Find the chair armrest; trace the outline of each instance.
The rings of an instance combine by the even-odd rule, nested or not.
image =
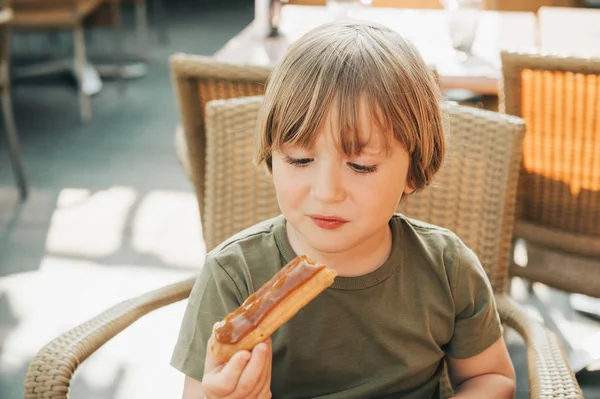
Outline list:
[[[42,398],[67,398],[73,374],[80,364],[108,341],[144,315],[154,310],[187,298],[196,278],[191,278],[186,280],[160,288],[140,296],[122,302],[78,326],[59,336],[43,347],[31,361],[25,379],[25,399]]]
[[[527,357],[530,391],[530,398],[535,399],[567,398],[572,399],[584,399],[583,394],[575,377],[569,366],[568,361],[561,345],[555,335],[540,322],[535,320],[521,309],[517,303],[506,295],[497,295],[496,300],[498,311],[503,322],[517,331],[524,339],[527,350]]]

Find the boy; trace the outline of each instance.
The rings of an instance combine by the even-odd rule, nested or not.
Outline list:
[[[396,398],[439,398],[444,361],[457,387],[456,398],[512,398],[515,390],[514,371],[505,346],[491,288],[477,257],[452,232],[393,213],[403,197],[430,184],[444,157],[444,131],[439,106],[440,93],[428,69],[416,49],[396,33],[378,24],[350,21],[319,26],[294,43],[269,80],[258,125],[258,163],[264,163],[272,175],[282,215],[252,227],[210,251],[190,298],[171,364],[186,374],[184,398]],[[290,260],[301,253],[337,271],[336,281],[272,336],[249,352],[241,351],[225,364],[217,364],[206,347],[214,323],[236,308]]]

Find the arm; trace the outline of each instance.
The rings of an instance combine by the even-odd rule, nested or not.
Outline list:
[[[485,397],[491,399],[508,399],[514,397],[516,388],[515,376],[515,372],[505,344],[502,337],[484,351],[472,357],[465,359],[457,359],[448,357],[448,363],[449,373],[452,380],[457,387],[454,399],[478,398]]]
[[[513,398],[516,386],[514,369],[502,336],[502,326],[496,307],[493,291],[483,267],[474,252],[459,241],[458,246],[459,251],[456,267],[450,267],[454,290],[455,320],[453,337],[445,348],[449,375],[456,390],[456,398],[478,398],[501,399]]]

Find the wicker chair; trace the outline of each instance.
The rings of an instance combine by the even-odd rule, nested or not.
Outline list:
[[[523,117],[527,122],[527,131],[523,146],[523,157],[518,196],[518,214],[514,235],[527,241],[528,263],[523,267],[512,263],[510,274],[543,283],[565,291],[584,294],[600,298],[600,59],[585,59],[523,53],[503,52],[502,57],[504,81],[501,99],[502,110],[508,114]]]
[[[445,108],[453,131],[448,159],[433,186],[411,197],[398,209],[407,214],[452,228],[477,252],[489,275],[497,295],[497,305],[503,321],[521,334],[527,346],[532,398],[583,398],[581,391],[565,360],[560,344],[542,324],[529,318],[504,293],[512,228],[516,187],[522,136],[524,128],[520,119],[477,109],[448,104]],[[263,171],[252,167],[253,131],[257,112],[261,104],[261,96],[208,102],[206,110],[206,145],[201,148],[206,151],[206,180],[202,188],[206,217],[202,221],[208,250],[225,238],[245,227],[279,213],[271,181]],[[66,397],[72,374],[79,364],[114,336],[146,313],[187,297],[195,280],[190,279],[124,302],[52,341],[43,348],[31,362],[26,379],[26,398]]]
[[[410,197],[398,207],[398,211],[415,218],[446,227],[456,232],[478,255],[487,272],[495,292],[498,309],[503,322],[517,331],[526,340],[531,398],[584,398],[569,366],[561,346],[555,335],[539,322],[534,321],[505,294],[514,218],[515,198],[524,125],[522,120],[464,106],[445,104],[445,111],[450,123],[451,133],[447,160],[432,186]],[[234,233],[260,220],[279,214],[272,183],[262,171],[246,166],[251,164],[253,143],[252,134],[255,116],[261,103],[261,97],[210,102],[207,106],[207,146],[204,235],[207,249],[212,248]],[[446,382],[442,397],[449,397],[452,391]]]
[[[175,144],[177,156],[189,178],[193,182],[199,203],[201,217],[203,217],[205,154],[205,125],[204,116],[206,103],[210,100],[259,95],[263,94],[266,81],[271,71],[271,68],[229,64],[217,61],[213,58],[195,55],[176,54],[171,57],[170,63],[180,112],[181,126],[177,128],[175,136]]]

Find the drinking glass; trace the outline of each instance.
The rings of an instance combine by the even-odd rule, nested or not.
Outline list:
[[[444,0],[443,2],[448,18],[448,30],[453,47],[459,60],[465,62],[472,56],[472,47],[475,39],[480,17],[480,13],[482,5],[482,0]]]

